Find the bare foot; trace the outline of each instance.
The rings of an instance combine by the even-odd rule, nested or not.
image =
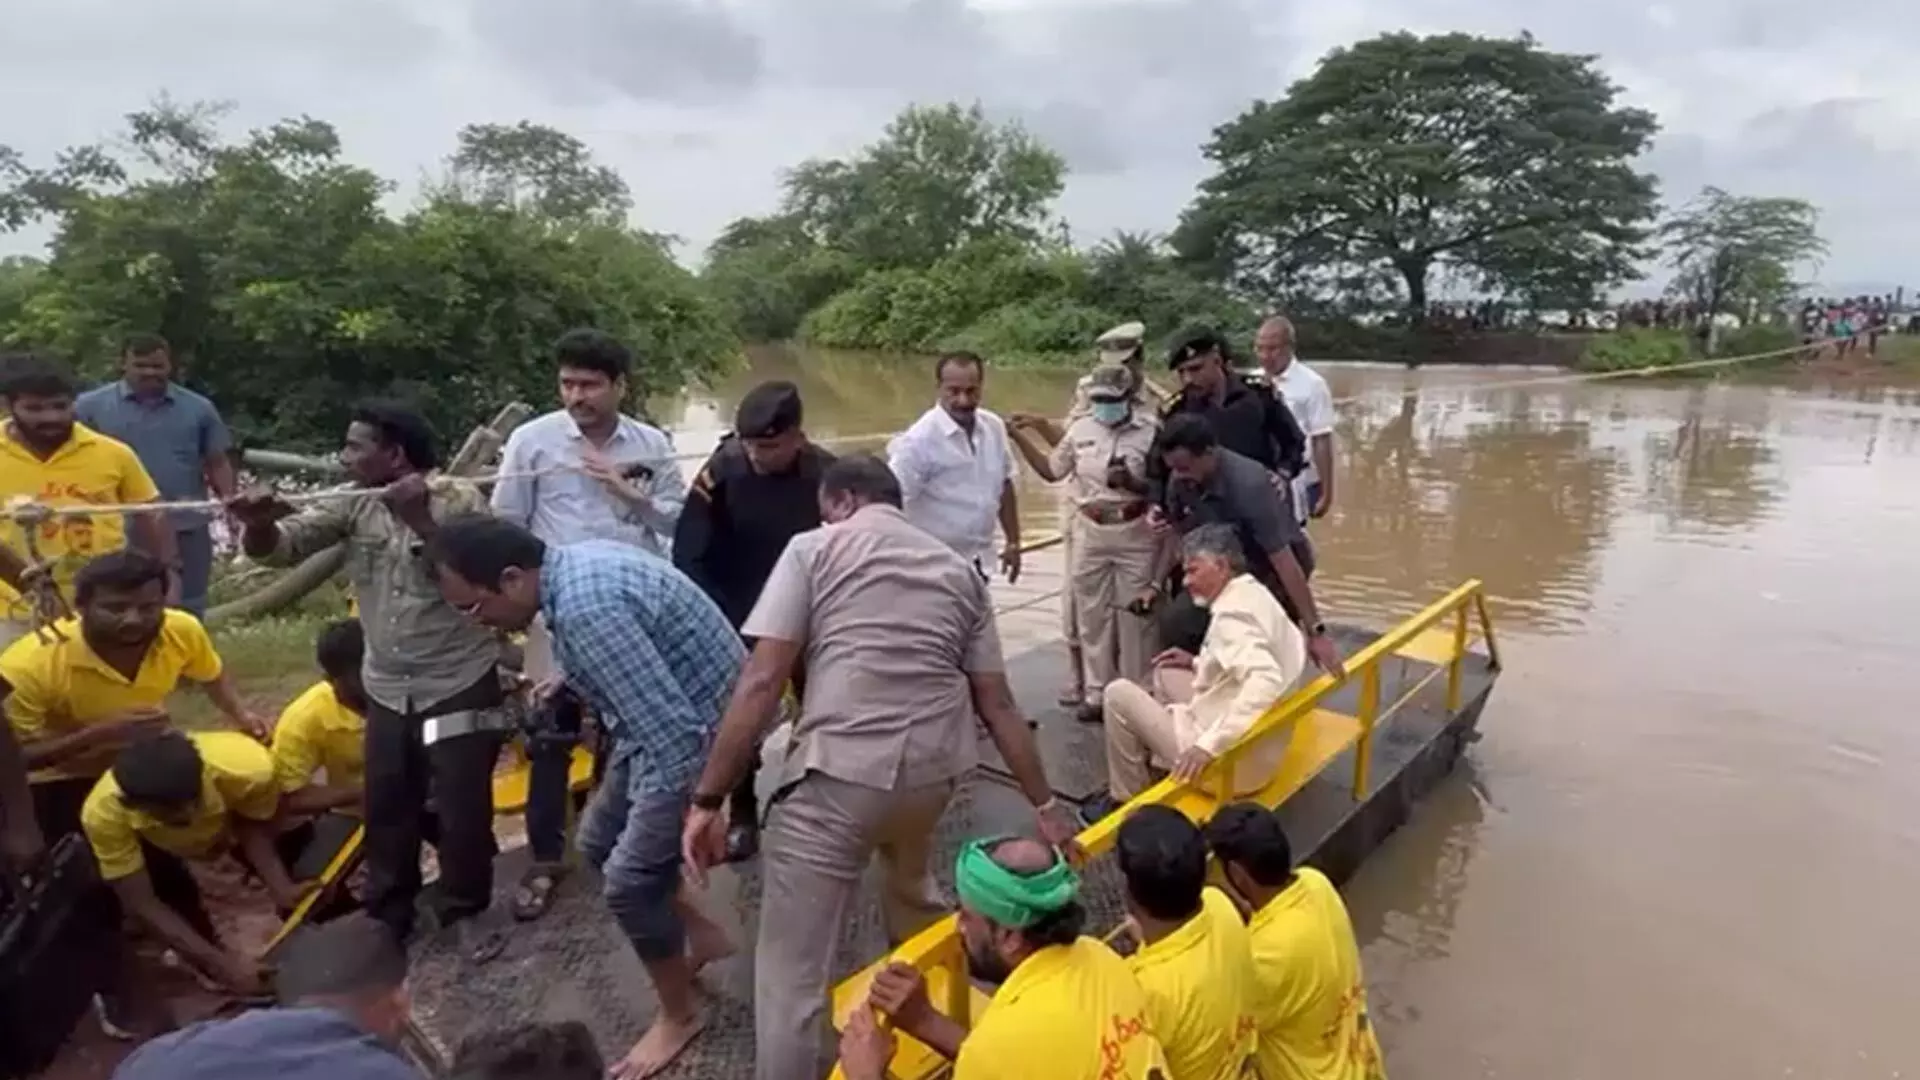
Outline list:
[[[706,1023],[705,1014],[698,1012],[688,1017],[676,1020],[663,1016],[658,1018],[626,1055],[610,1067],[608,1074],[612,1080],[643,1080],[656,1075],[672,1063],[704,1028]]]
[[[687,961],[690,971],[697,973],[710,963],[734,955],[738,949],[725,933],[715,923],[703,921],[690,921],[687,930]]]

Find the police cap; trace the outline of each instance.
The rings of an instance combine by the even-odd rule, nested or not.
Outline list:
[[[1134,358],[1141,348],[1146,332],[1145,325],[1137,320],[1119,325],[1103,333],[1096,341],[1099,358],[1105,364],[1123,364]]]
[[[1087,393],[1089,401],[1119,401],[1127,398],[1132,389],[1133,375],[1126,367],[1114,364],[1102,364],[1087,377]]]
[[[758,384],[744,395],[736,410],[734,426],[737,436],[749,439],[773,437],[799,428],[802,421],[802,403],[798,387],[790,381],[778,380]]]
[[[1185,327],[1171,339],[1167,362],[1169,370],[1177,369],[1193,358],[1217,351],[1223,362],[1230,362],[1230,346],[1225,336],[1212,327],[1201,325]]]

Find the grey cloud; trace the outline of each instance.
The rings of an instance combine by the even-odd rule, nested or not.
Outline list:
[[[704,104],[735,98],[759,83],[763,69],[761,40],[719,4],[704,0],[478,0],[471,6],[471,25],[483,43],[516,65],[523,75],[562,99],[594,104],[620,95],[637,101]]]
[[[1920,248],[1920,213],[1916,213],[1916,191],[1920,191],[1920,153],[1882,147],[1869,135],[1878,103],[1871,99],[1831,99],[1802,107],[1767,110],[1718,138],[1679,133],[1664,135],[1648,160],[1662,180],[1667,201],[1680,204],[1709,183],[1740,194],[1789,196],[1807,199],[1821,209],[1821,230],[1831,244],[1823,275],[1896,280],[1912,274],[1911,252]]]

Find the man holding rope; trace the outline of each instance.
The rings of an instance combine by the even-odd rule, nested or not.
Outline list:
[[[0,397],[6,401],[7,420],[0,432],[0,497],[9,512],[0,523],[0,545],[11,550],[12,559],[0,561],[0,648],[31,632],[45,632],[45,625],[69,610],[74,575],[91,557],[126,547],[127,519],[118,511],[82,515],[62,508],[89,505],[114,507],[155,502],[160,492],[130,447],[75,423],[76,382],[64,365],[28,354],[0,361]],[[162,560],[172,571],[168,599],[178,600],[177,553],[164,510],[129,515],[142,547]]]
[[[249,556],[271,565],[291,565],[338,543],[349,547],[347,572],[359,604],[366,642],[362,680],[366,693],[366,908],[402,941],[411,934],[421,882],[420,857],[429,793],[433,800],[441,876],[434,905],[441,927],[460,925],[474,938],[467,947],[479,960],[491,957],[503,943],[497,934],[473,934],[474,920],[490,906],[493,882],[492,771],[508,718],[504,710],[497,637],[443,601],[424,550],[442,519],[487,510],[486,499],[470,483],[430,474],[440,463],[434,434],[422,416],[395,404],[370,402],[354,409],[340,457],[358,490],[317,493],[300,512],[271,492],[251,491],[234,498],[230,508],[243,525],[242,546]]]

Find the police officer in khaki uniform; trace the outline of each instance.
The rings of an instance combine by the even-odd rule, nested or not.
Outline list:
[[[1078,682],[1085,688],[1078,705],[1083,721],[1099,721],[1101,689],[1112,680],[1146,672],[1152,653],[1152,627],[1148,618],[1132,609],[1145,610],[1151,598],[1160,541],[1147,524],[1146,467],[1158,428],[1152,413],[1131,396],[1137,381],[1123,365],[1104,365],[1084,380],[1087,412],[1069,423],[1062,437],[1048,450],[1035,438],[1034,424],[1016,418],[1010,431],[1024,459],[1046,481],[1069,483],[1069,589],[1076,618],[1081,670]]]
[[[1137,405],[1144,405],[1143,415],[1152,415],[1175,396],[1144,376],[1144,322],[1134,321],[1119,325],[1101,334],[1095,344],[1100,365],[1119,365],[1131,373],[1130,399]],[[1071,681],[1059,703],[1074,708],[1085,704],[1088,688],[1083,684],[1084,664],[1080,649],[1081,633],[1074,590],[1070,586],[1062,592],[1062,637],[1068,646]],[[1079,379],[1064,422],[1027,414],[1012,414],[1008,422],[1025,425],[1032,436],[1043,440],[1047,448],[1061,443],[1066,426],[1089,414],[1088,392],[1091,384],[1091,375]],[[1073,522],[1076,514],[1075,501],[1070,491],[1061,503],[1062,556],[1070,581],[1074,571]]]

